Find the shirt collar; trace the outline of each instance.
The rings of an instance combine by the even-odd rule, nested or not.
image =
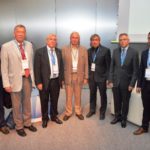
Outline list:
[[[50,48],[47,44],[47,50],[50,50],[51,52],[51,50],[55,51],[55,48]]]
[[[130,46],[128,46],[124,48],[122,47],[121,46],[121,51],[124,49],[126,53],[127,51],[129,47]]]

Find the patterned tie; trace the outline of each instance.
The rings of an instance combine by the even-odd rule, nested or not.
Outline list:
[[[19,46],[22,58],[22,60],[25,60],[26,58],[23,46],[22,42],[21,44],[20,42]],[[30,73],[29,69],[24,69],[25,73],[25,77],[28,78],[30,74]]]
[[[121,52],[121,67],[123,64],[125,59],[126,53],[124,47]]]

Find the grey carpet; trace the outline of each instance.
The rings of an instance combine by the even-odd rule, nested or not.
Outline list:
[[[15,130],[11,130],[9,135],[4,135],[0,132],[0,150],[150,150],[150,132],[143,135],[137,136],[132,135],[133,131],[138,127],[130,123],[128,125],[125,129],[122,129],[119,123],[115,125],[111,125],[110,122],[113,118],[110,112],[109,105],[108,103],[108,108],[105,121],[99,121],[99,111],[98,111],[100,103],[99,102],[99,94],[98,97],[97,110],[97,114],[88,119],[86,117],[84,121],[78,120],[74,113],[69,120],[63,123],[63,125],[57,125],[56,123],[49,121],[47,129],[43,129],[40,122],[34,124],[37,128],[39,132],[32,133],[26,129],[27,135],[26,137],[20,137],[16,134]],[[84,88],[82,95],[82,99],[83,113],[85,117],[89,109],[89,90]],[[59,106],[60,118],[62,119],[64,114],[63,114],[65,107],[65,93],[62,89],[59,100]]]

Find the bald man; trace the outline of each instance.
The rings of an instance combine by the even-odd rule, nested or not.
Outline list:
[[[58,101],[60,89],[63,78],[63,64],[61,51],[57,48],[56,47],[57,42],[57,38],[55,34],[51,34],[47,36],[46,41],[46,46],[41,48],[40,49],[36,51],[34,60],[35,82],[40,94],[41,105],[42,115],[42,127],[45,128],[47,127],[48,119],[49,121],[48,110],[49,110],[48,107],[49,97],[50,99],[50,114],[51,120],[57,123],[58,124],[62,124],[62,121],[57,117],[58,113],[57,108]]]
[[[80,120],[84,120],[84,116],[82,115],[81,108],[81,92],[83,84],[85,84],[87,83],[88,75],[88,60],[87,49],[81,46],[80,43],[80,36],[78,32],[72,32],[70,36],[70,45],[66,46],[62,49],[62,53],[64,65],[64,79],[66,94],[66,108],[65,115],[63,119],[65,121],[69,119],[71,117],[72,113],[72,99],[74,94],[75,107],[75,111],[76,115]]]

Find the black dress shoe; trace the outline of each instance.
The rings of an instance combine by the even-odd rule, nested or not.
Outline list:
[[[100,115],[100,118],[98,119],[103,120],[105,119],[105,115]]]
[[[84,120],[84,116],[81,114],[78,115],[77,113],[76,116],[77,116],[79,120]]]
[[[25,129],[18,129],[20,130],[16,130],[18,135],[24,137],[27,135],[25,131],[23,130]]]
[[[33,132],[36,132],[37,130],[37,128],[32,125],[30,126],[24,126],[24,128],[26,128]]]
[[[66,114],[63,118],[64,121],[66,121],[72,116],[67,116]]]
[[[50,119],[53,121],[57,123],[58,124],[62,124],[63,123],[60,119],[56,117],[55,119]]]
[[[2,132],[4,134],[8,134],[9,132],[8,128],[5,126],[4,126],[0,128],[0,132]]]
[[[121,121],[121,119],[119,118],[115,118],[109,123],[113,124],[117,124],[116,123]]]
[[[126,122],[127,121],[123,120],[121,122],[121,127],[124,128],[126,127]]]
[[[88,118],[89,118],[95,114],[95,112],[89,111],[89,113],[85,116]]]
[[[42,125],[43,128],[46,128],[48,123],[48,121],[47,120],[43,120]]]

